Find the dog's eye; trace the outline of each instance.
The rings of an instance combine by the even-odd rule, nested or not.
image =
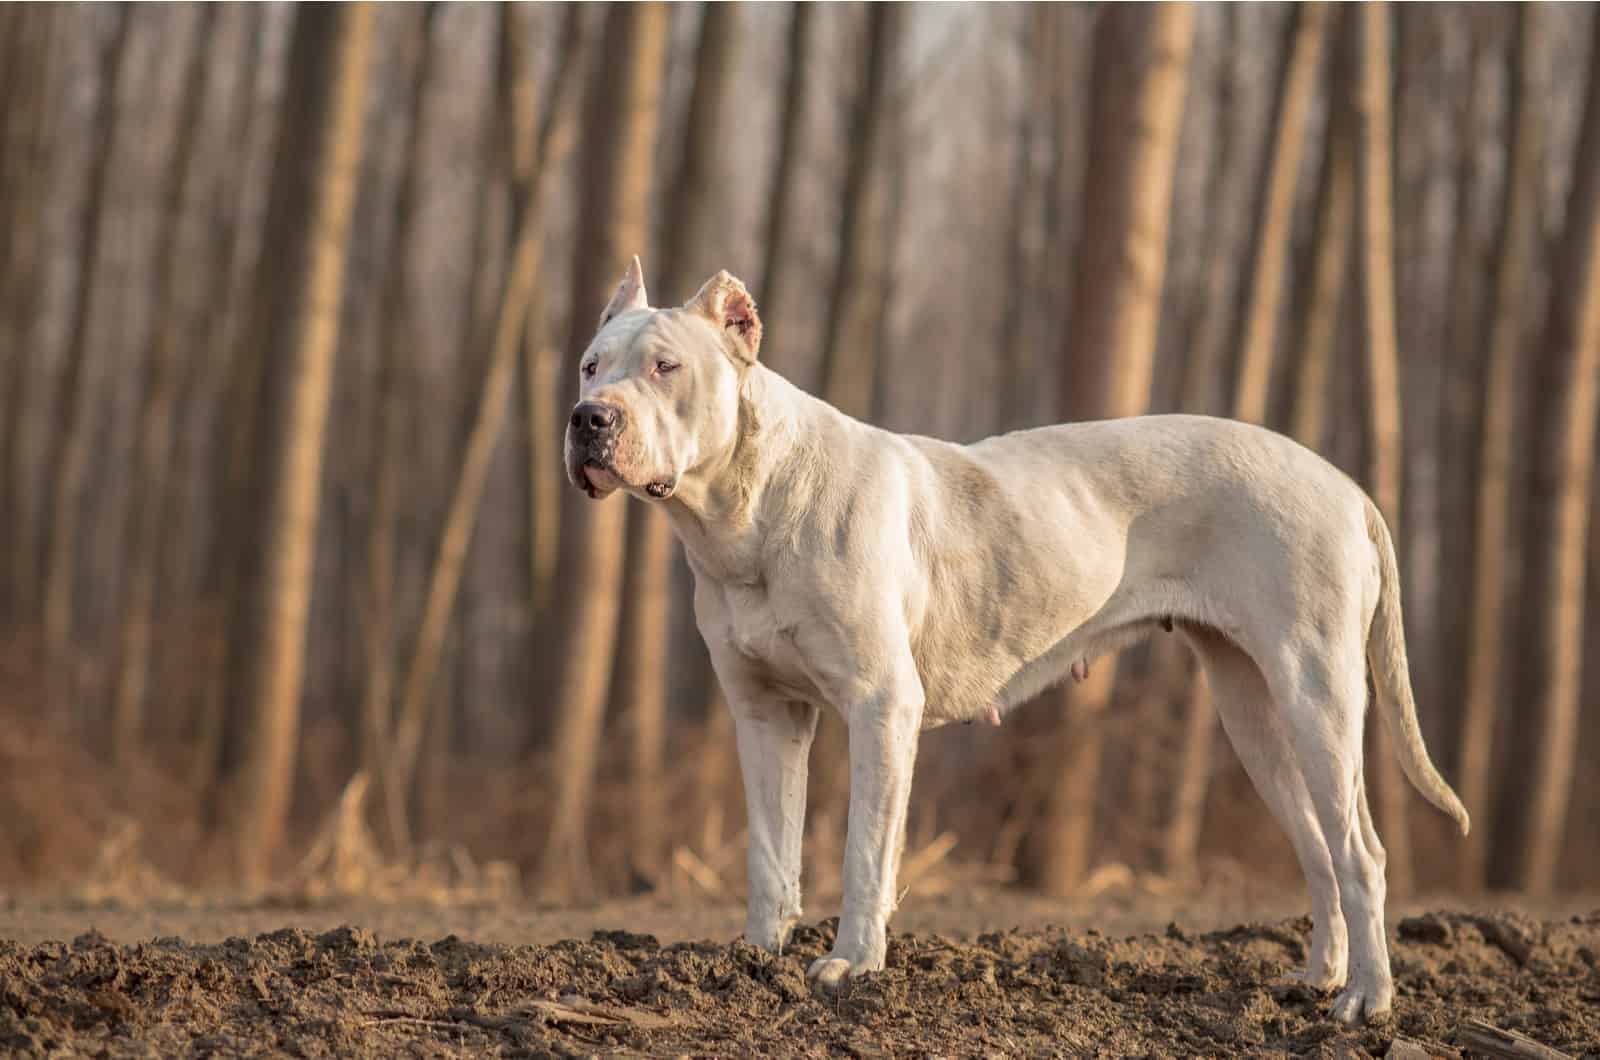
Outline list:
[[[593,378],[597,370],[597,361],[588,361],[583,364],[580,369],[584,378],[588,379]]]
[[[658,375],[666,375],[678,370],[680,364],[666,360],[657,360],[655,368]]]

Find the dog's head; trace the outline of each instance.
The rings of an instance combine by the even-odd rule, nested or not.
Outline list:
[[[599,321],[598,330],[579,361],[579,395],[566,429],[565,464],[571,482],[597,500],[621,488],[644,500],[670,498],[684,476],[712,463],[734,446],[737,428],[740,377],[757,361],[762,328],[753,299],[740,281],[724,271],[710,278],[684,306],[674,309],[650,308],[639,261],[635,256]]]

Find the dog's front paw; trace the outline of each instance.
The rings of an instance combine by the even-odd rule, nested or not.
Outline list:
[[[807,979],[825,990],[837,989],[847,980],[884,969],[884,961],[881,955],[874,959],[864,956],[854,956],[835,950],[814,961],[807,971]]]
[[[1349,1025],[1356,1025],[1372,1021],[1389,1013],[1393,996],[1392,986],[1386,983],[1353,983],[1337,996],[1330,1006],[1329,1013],[1334,1020]]]
[[[771,919],[757,924],[748,922],[744,934],[745,942],[774,954],[781,954],[789,939],[798,917]]]

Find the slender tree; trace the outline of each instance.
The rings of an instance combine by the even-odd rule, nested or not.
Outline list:
[[[386,768],[395,792],[405,792],[413,777],[452,614],[492,459],[500,438],[515,381],[517,361],[532,296],[539,279],[543,229],[541,207],[550,172],[557,166],[570,138],[565,77],[555,83],[545,120],[537,122],[538,107],[533,97],[531,63],[524,52],[526,35],[519,28],[514,7],[502,7],[502,40],[510,51],[505,88],[513,119],[513,198],[510,266],[501,286],[501,300],[482,390],[430,574],[422,622],[394,726],[394,738]],[[574,5],[565,14],[571,25],[581,16]],[[401,826],[397,834],[404,839],[409,833]],[[570,30],[563,39],[573,41],[576,34]]]
[[[795,205],[795,182],[800,169],[801,136],[811,76],[811,58],[815,5],[805,2],[792,3],[787,36],[787,64],[779,118],[778,147],[774,157],[766,215],[765,252],[758,295],[761,300],[764,325],[769,335],[780,316],[785,270],[792,256],[790,241]]]
[[[425,3],[415,24],[407,27],[400,64],[408,72],[399,181],[392,209],[391,249],[382,294],[382,336],[375,384],[377,409],[373,427],[376,469],[366,551],[367,569],[366,677],[361,710],[362,763],[382,797],[390,842],[399,851],[409,843],[404,795],[389,766],[395,677],[395,591],[400,482],[404,441],[412,413],[406,387],[414,354],[414,321],[409,295],[410,264],[415,253],[418,187],[423,161],[425,104],[433,66],[433,43],[439,4]]]
[[[1528,749],[1528,787],[1503,792],[1499,826],[1505,830],[1490,881],[1535,893],[1548,893],[1555,885],[1576,769],[1579,697],[1583,664],[1584,598],[1597,406],[1600,395],[1600,20],[1595,20],[1590,50],[1588,84],[1563,231],[1557,248],[1544,332],[1526,578],[1531,625],[1525,672],[1537,712],[1521,744]]]
[[[46,639],[52,667],[70,666],[78,536],[84,489],[92,447],[93,414],[98,392],[91,361],[90,326],[95,311],[96,275],[114,170],[111,165],[119,123],[121,94],[119,90],[132,18],[129,4],[118,4],[113,11],[113,25],[101,51],[86,206],[77,251],[78,274],[69,321],[70,330],[58,400],[57,428],[47,481],[54,484],[45,569],[44,608]]]
[[[262,882],[287,820],[297,753],[301,693],[318,516],[322,460],[353,203],[364,129],[363,112],[374,10],[367,3],[298,9],[290,45],[285,117],[278,141],[264,255],[273,272],[258,300],[249,339],[263,344],[262,367],[259,460],[252,475],[260,515],[242,549],[236,618],[230,631],[229,666],[232,709],[244,712],[249,749],[233,791],[230,818],[241,877],[252,886]]]
[[[32,616],[37,592],[35,526],[32,518],[34,469],[22,460],[28,403],[37,364],[29,339],[37,319],[44,268],[42,220],[50,190],[51,136],[55,99],[54,55],[61,13],[51,5],[10,5],[0,18],[0,134],[0,554],[9,557],[0,561],[0,625]]]
[[[1314,450],[1323,451],[1329,402],[1328,386],[1341,307],[1345,299],[1350,269],[1350,247],[1355,197],[1355,145],[1354,112],[1345,93],[1337,89],[1351,73],[1350,52],[1354,44],[1351,20],[1342,10],[1336,10],[1334,34],[1336,52],[1324,134],[1323,160],[1315,199],[1313,228],[1303,284],[1306,302],[1298,315],[1294,345],[1297,361],[1290,433],[1297,440]]]
[[[660,794],[663,781],[673,586],[674,537],[664,512],[652,506],[630,516],[625,597],[629,603],[622,620],[619,702],[633,732],[631,851],[635,872],[646,881],[658,879],[666,827]],[[670,186],[673,208],[658,237],[661,254],[656,289],[665,305],[678,304],[697,290],[696,271],[708,269],[706,255],[713,242],[720,190],[716,169],[726,141],[726,116],[737,61],[743,11],[738,3],[703,4],[690,98],[683,124],[683,143],[678,168]]]
[[[1281,309],[1283,282],[1293,225],[1294,194],[1329,16],[1329,5],[1317,1],[1294,5],[1285,32],[1286,38],[1260,186],[1260,211],[1256,218],[1243,323],[1243,334],[1233,407],[1233,417],[1252,423],[1265,422]]]
[[[1193,26],[1193,9],[1180,2],[1102,8],[1095,31],[1089,144],[1096,161],[1085,192],[1082,242],[1074,275],[1066,359],[1073,369],[1063,374],[1061,405],[1075,419],[1139,414],[1148,404],[1166,256],[1166,235]],[[1074,724],[1062,727],[1058,773],[1047,799],[1037,839],[1021,867],[1027,881],[1052,892],[1068,891],[1080,881],[1089,863],[1104,732],[1094,718],[1109,702],[1116,666],[1101,664],[1072,698]]]
[[[883,310],[880,299],[881,245],[878,230],[885,204],[876,178],[881,162],[881,143],[889,94],[888,82],[902,13],[896,4],[879,4],[870,6],[861,84],[850,125],[850,152],[842,191],[839,252],[833,275],[822,353],[823,363],[821,392],[828,401],[851,416],[865,417],[869,413],[876,354],[872,341],[877,331],[878,316]]]
[[[1471,577],[1470,637],[1466,655],[1465,705],[1460,727],[1459,792],[1475,826],[1462,845],[1456,883],[1465,890],[1484,886],[1494,827],[1490,809],[1493,796],[1492,751],[1501,694],[1507,632],[1507,585],[1515,411],[1521,391],[1519,383],[1528,279],[1536,247],[1539,182],[1544,133],[1544,108],[1538,92],[1531,90],[1541,53],[1539,8],[1520,4],[1515,11],[1515,40],[1506,77],[1511,136],[1488,307],[1479,325],[1486,338],[1481,387],[1482,421],[1477,460],[1476,534]]]
[[[134,492],[128,597],[122,623],[121,657],[112,718],[112,748],[123,763],[137,749],[143,727],[150,663],[151,639],[158,563],[163,532],[182,362],[180,347],[183,319],[178,307],[179,283],[187,262],[178,238],[196,170],[195,152],[212,65],[206,58],[218,8],[208,5],[199,9],[187,57],[176,133],[163,178],[164,195],[155,253],[156,278],[152,309],[154,324],[143,363],[149,377],[139,415],[137,467],[138,485]]]
[[[1390,11],[1386,2],[1375,0],[1358,8],[1361,54],[1358,94],[1358,229],[1360,238],[1366,356],[1367,411],[1369,418],[1369,479],[1371,492],[1394,537],[1400,540],[1401,482],[1403,455],[1398,341],[1396,323],[1393,235]],[[1386,727],[1372,726],[1371,763],[1377,776],[1377,815],[1388,854],[1389,887],[1401,894],[1410,890],[1414,879],[1407,809],[1408,794]]]
[[[561,390],[569,396],[577,391],[576,352],[586,347],[611,286],[629,255],[644,247],[649,234],[649,206],[662,77],[666,57],[669,14],[664,4],[643,3],[608,7],[604,31],[605,61],[595,61],[586,98],[580,168],[582,201],[575,235],[568,366]],[[580,892],[587,886],[586,825],[592,796],[597,752],[615,654],[627,509],[620,497],[604,503],[568,503],[560,530],[559,597],[570,601],[553,684],[557,715],[553,762],[555,798],[540,871],[543,890],[556,895]]]

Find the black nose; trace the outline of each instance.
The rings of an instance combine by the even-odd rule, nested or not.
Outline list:
[[[620,413],[616,407],[593,401],[586,401],[578,404],[572,414],[570,422],[573,429],[581,434],[596,434],[615,430],[620,419]]]

